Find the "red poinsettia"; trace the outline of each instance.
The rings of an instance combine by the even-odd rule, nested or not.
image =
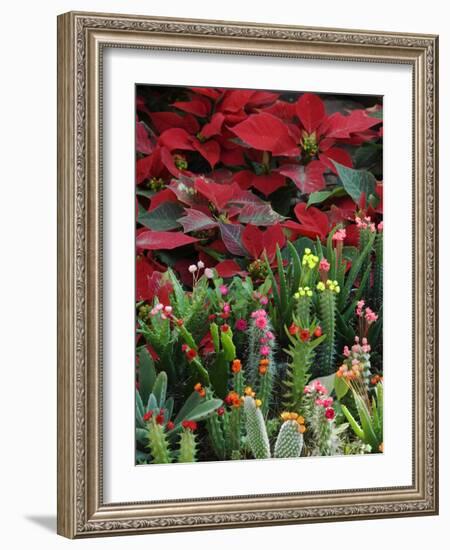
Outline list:
[[[276,253],[277,244],[280,249],[284,247],[286,239],[280,224],[275,224],[263,230],[249,223],[242,232],[242,243],[250,256],[253,260],[262,259],[267,255],[267,258],[270,263],[274,261]]]
[[[326,238],[331,227],[327,214],[312,206],[307,207],[306,203],[298,203],[294,209],[295,215],[300,223],[290,220],[287,221],[282,224],[286,229],[288,229],[292,237],[297,237],[301,235],[314,239],[318,236],[322,241]]]
[[[304,194],[325,188],[324,172],[328,169],[336,173],[332,160],[347,166],[352,166],[351,156],[345,149],[335,146],[339,144],[361,142],[376,138],[378,134],[369,129],[382,122],[362,109],[354,110],[348,114],[334,113],[328,116],[323,102],[318,95],[305,93],[297,101],[293,107],[282,109],[281,102],[277,102],[277,108],[272,107],[252,115],[230,129],[249,147],[270,153],[275,157],[286,157],[274,171],[283,176],[289,177]]]

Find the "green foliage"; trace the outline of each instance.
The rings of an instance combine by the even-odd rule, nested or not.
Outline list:
[[[164,407],[166,397],[167,387],[167,374],[163,371],[158,374],[158,375],[153,386],[152,392],[156,400],[157,406],[161,408]]]
[[[142,348],[139,353],[138,373],[139,391],[141,397],[143,402],[147,401],[153,387],[156,377],[156,372],[153,360],[150,355],[146,348]]]
[[[374,395],[370,404],[357,393],[353,390],[353,396],[359,419],[359,424],[345,405],[342,405],[342,410],[353,431],[358,438],[366,444],[370,445],[372,452],[379,452],[383,441],[383,383],[378,383],[375,389]]]
[[[361,195],[363,192],[368,201],[371,196],[375,195],[376,180],[372,173],[366,170],[356,170],[345,166],[334,161],[332,161],[336,169],[343,186],[347,193],[351,196],[355,203],[359,203]]]
[[[299,287],[301,274],[301,264],[298,252],[294,245],[289,240],[287,244],[288,264],[288,268],[286,272],[283,263],[283,257],[278,246],[276,251],[278,282],[266,257],[266,265],[271,283],[274,303],[276,314],[274,317],[274,324],[280,343],[285,339],[284,326],[290,324],[292,320],[293,306],[292,297]]]
[[[344,284],[340,284],[341,288],[338,303],[340,311],[344,310],[356,280],[361,273],[364,262],[372,250],[376,233],[370,233],[366,246],[362,249],[354,260],[350,269],[346,276]]]
[[[181,217],[185,210],[178,204],[171,202],[160,203],[156,208],[149,212],[147,211],[140,211],[138,217],[138,222],[144,226],[155,231],[168,231],[174,229],[180,228],[180,223],[176,220]]]

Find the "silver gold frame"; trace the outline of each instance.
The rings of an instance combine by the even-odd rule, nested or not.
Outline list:
[[[438,245],[437,186],[438,36],[228,22],[71,12],[58,17],[58,533],[71,538],[94,536],[222,528],[438,514],[438,446],[437,325]],[[414,261],[413,363],[412,386],[414,402],[413,431],[413,482],[411,486],[309,493],[199,499],[178,501],[105,504],[102,497],[102,223],[101,199],[102,177],[101,123],[102,53],[105,47],[137,48],[214,53],[409,64],[413,69],[413,164],[413,215],[412,226]]]

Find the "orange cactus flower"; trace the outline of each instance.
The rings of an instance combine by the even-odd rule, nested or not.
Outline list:
[[[232,363],[231,369],[233,373],[237,373],[241,371],[242,367],[241,361],[239,359],[235,359]]]

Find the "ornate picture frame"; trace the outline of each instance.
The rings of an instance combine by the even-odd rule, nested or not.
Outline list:
[[[213,529],[438,514],[438,509],[438,230],[438,129],[438,36],[349,30],[310,28],[245,23],[70,12],[58,17],[58,533],[69,538],[200,529]],[[261,495],[159,501],[135,502],[105,503],[103,499],[102,325],[103,275],[102,252],[102,98],[103,52],[105,48],[133,48],[187,52],[226,54],[404,64],[412,67],[413,81],[413,183],[413,217],[410,228],[413,241],[413,335],[412,364],[413,420],[412,484],[408,486]]]

